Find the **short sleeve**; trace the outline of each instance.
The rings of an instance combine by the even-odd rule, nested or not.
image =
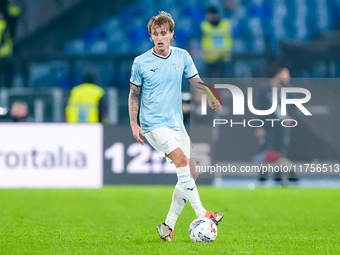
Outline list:
[[[188,79],[192,78],[193,77],[198,74],[197,70],[193,61],[191,57],[187,51],[185,51],[184,54],[184,76]]]
[[[142,77],[140,69],[140,66],[136,58],[133,63],[131,70],[131,74],[130,83],[131,83],[137,86],[141,86],[142,84]]]

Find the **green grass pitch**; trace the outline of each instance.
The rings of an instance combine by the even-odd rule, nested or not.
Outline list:
[[[169,186],[107,186],[101,189],[70,189],[66,190],[46,189],[26,189],[0,190],[0,255],[15,254],[340,254],[340,191],[336,189],[260,188],[252,191],[245,189],[220,189],[204,186],[198,186],[203,205],[210,210],[224,211],[226,216],[218,228],[218,235],[215,243],[192,243],[187,231],[190,223],[196,216],[189,203],[185,207],[176,225],[174,237],[171,243],[164,242],[160,239],[155,226],[164,221],[170,204],[173,187]]]

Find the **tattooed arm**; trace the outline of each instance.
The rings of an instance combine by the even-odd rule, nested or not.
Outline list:
[[[128,103],[129,109],[130,124],[134,138],[141,144],[144,145],[144,142],[139,135],[144,136],[144,132],[143,134],[141,127],[140,127],[137,122],[138,108],[138,102],[140,91],[140,87],[133,85],[135,84],[130,84],[130,90]]]

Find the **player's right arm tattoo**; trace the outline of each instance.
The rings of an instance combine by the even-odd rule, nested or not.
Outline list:
[[[141,87],[136,86],[132,84],[130,84],[130,90],[128,103],[129,109],[130,125],[137,124],[138,107],[138,102],[139,98],[140,90]]]

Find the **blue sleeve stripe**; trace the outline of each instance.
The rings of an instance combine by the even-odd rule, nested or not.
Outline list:
[[[186,79],[190,79],[196,76],[197,75],[199,74],[197,73],[192,76]]]

